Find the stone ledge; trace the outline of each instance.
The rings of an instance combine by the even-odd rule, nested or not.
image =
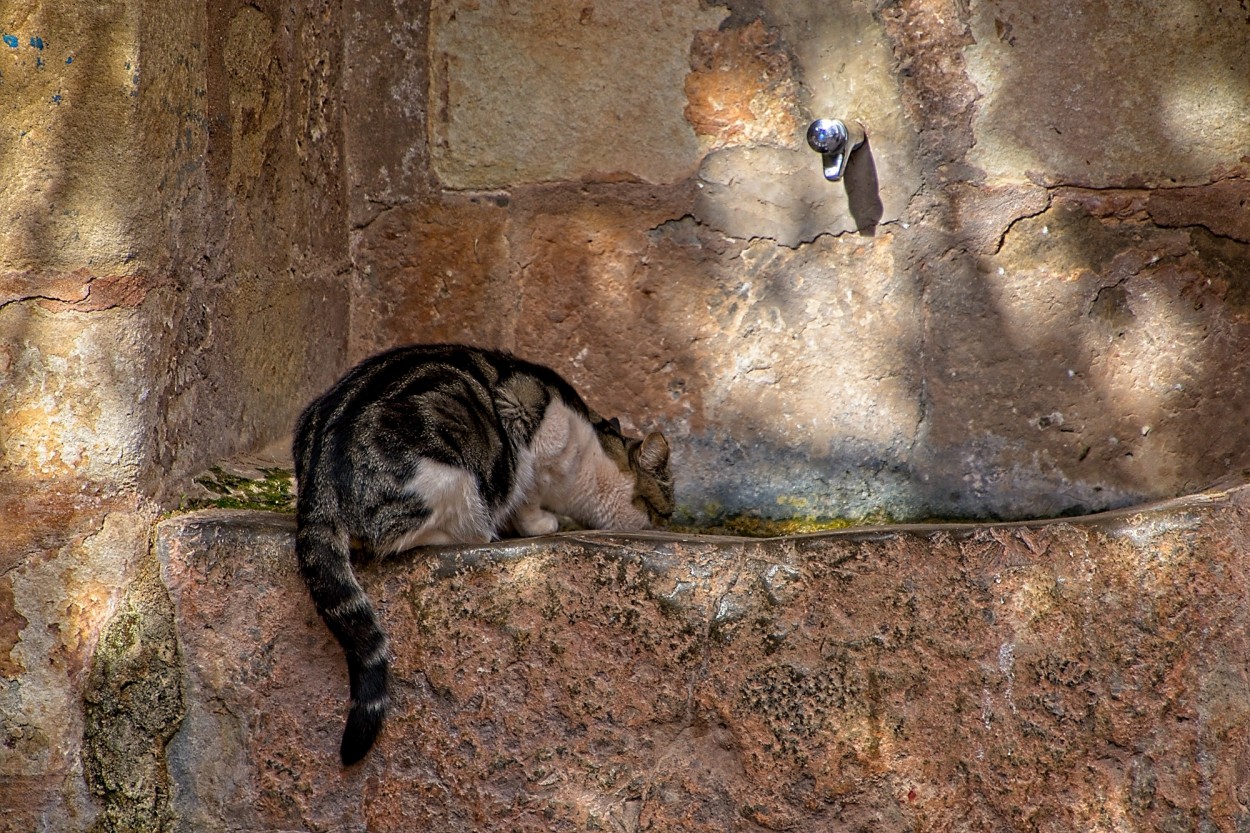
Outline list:
[[[184,830],[815,830],[837,825],[875,830],[1160,829],[1174,822],[1230,830],[1250,822],[1250,692],[1248,490],[1239,488],[1086,519],[988,526],[880,528],[765,540],[586,533],[409,554],[360,572],[395,643],[396,706],[378,746],[361,766],[345,771],[336,760],[347,689],[343,658],[314,612],[295,570],[290,516],[214,510],[171,518],[158,528],[158,553],[174,605],[185,666],[187,716],[168,750],[174,810]]]

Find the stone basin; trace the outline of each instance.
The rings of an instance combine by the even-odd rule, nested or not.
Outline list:
[[[567,533],[494,545],[418,550],[359,571],[393,641],[396,702],[380,742],[361,765],[345,770],[336,758],[348,691],[343,657],[314,611],[295,569],[290,515],[213,509],[168,518],[157,529],[158,568],[172,600],[186,713],[165,750],[174,828],[201,831],[559,831],[1244,829],[1250,822],[1250,547],[1246,538],[1250,488],[1232,487],[1144,507],[1078,519],[992,525],[895,526],[767,539],[662,534]]]

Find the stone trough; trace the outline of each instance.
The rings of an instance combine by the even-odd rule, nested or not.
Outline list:
[[[483,547],[420,550],[360,571],[393,640],[396,705],[378,745],[362,765],[344,770],[336,757],[348,690],[343,657],[313,609],[294,566],[292,517],[279,513],[212,509],[171,517],[158,526],[155,551],[169,599],[182,687],[161,697],[184,703],[184,715],[150,743],[105,743],[140,750],[119,771],[156,773],[149,809],[177,829],[203,831],[383,831],[1244,830],[1250,822],[1250,487],[1235,487],[1126,511],[1060,521],[989,525],[895,526],[760,540],[696,535],[568,533]],[[125,665],[106,687],[124,691]]]

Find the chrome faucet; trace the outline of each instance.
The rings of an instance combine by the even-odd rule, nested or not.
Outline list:
[[[811,148],[822,155],[823,174],[828,181],[835,182],[842,178],[851,152],[863,144],[866,138],[866,133],[862,124],[855,119],[849,123],[839,120],[822,118],[812,122],[807,131],[807,142]]]

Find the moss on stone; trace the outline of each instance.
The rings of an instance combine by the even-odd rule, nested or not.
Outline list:
[[[189,499],[183,502],[183,508],[190,510],[209,508],[242,509],[274,511],[290,513],[294,511],[295,492],[293,475],[290,471],[277,467],[259,469],[262,478],[253,478],[227,472],[217,465],[194,481],[219,497],[213,498]]]
[[[746,513],[733,515],[719,513],[718,507],[707,506],[700,515],[711,520],[698,520],[692,511],[679,512],[679,520],[669,525],[667,530],[678,533],[766,538],[839,530],[855,526],[891,524],[896,520],[883,513],[854,518],[818,516],[803,514],[808,502],[799,495],[778,501],[783,506],[796,510],[794,516],[775,518]],[[293,514],[295,505],[295,484],[293,474],[287,469],[279,467],[258,468],[259,477],[229,472],[217,465],[194,480],[216,498],[185,498],[178,511],[191,511],[210,508],[274,511]],[[561,526],[563,532],[582,528],[565,519]]]
[[[699,524],[688,522],[669,525],[669,531],[682,533],[712,535],[728,535],[758,538],[769,538],[808,533],[832,531],[863,525],[879,525],[891,523],[891,519],[883,515],[877,515],[860,518],[803,517],[769,518],[746,514],[721,516],[707,522]]]
[[[180,725],[185,713],[180,652],[176,637],[172,603],[161,580],[154,556],[149,556],[116,615],[105,629],[96,648],[84,696],[85,719],[82,758],[85,778],[92,793],[103,800],[103,809],[90,830],[94,833],[172,830],[173,823],[165,748]]]

